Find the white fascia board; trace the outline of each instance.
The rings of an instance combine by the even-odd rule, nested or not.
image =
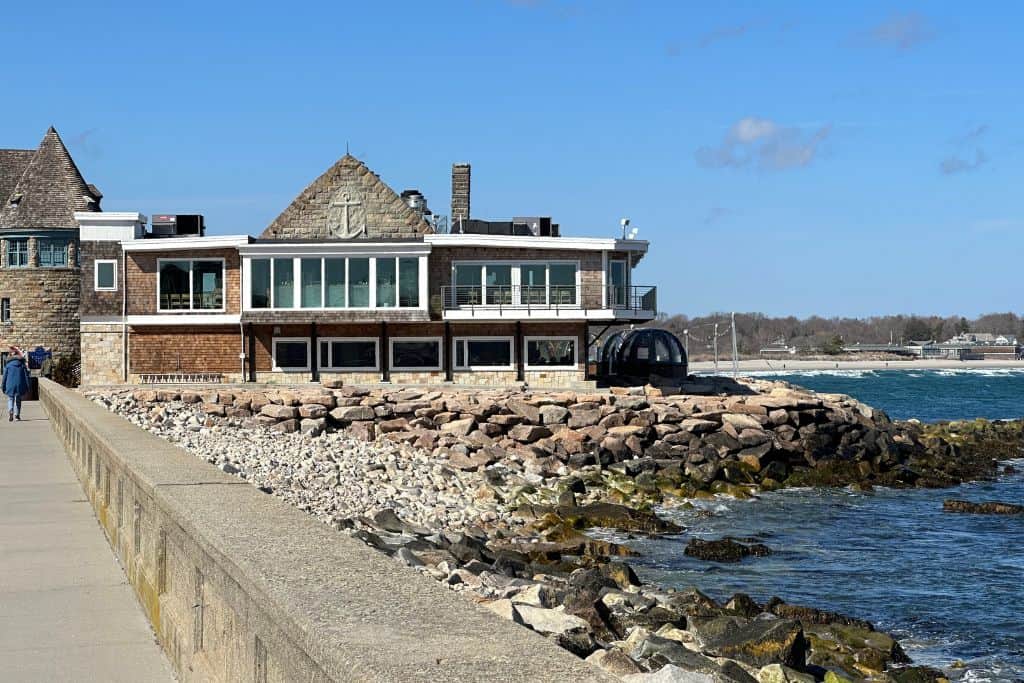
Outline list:
[[[249,236],[212,236],[210,237],[196,237],[192,238],[180,237],[155,238],[131,241],[123,243],[124,251],[151,251],[164,252],[192,250],[232,248],[239,248],[249,243]]]
[[[435,246],[457,247],[468,246],[563,250],[584,250],[588,251],[601,250],[646,252],[650,244],[645,240],[625,240],[612,238],[552,237],[493,235],[459,234],[435,234],[424,236],[424,241]]]
[[[266,242],[246,244],[238,250],[242,256],[323,256],[340,255],[344,256],[356,254],[372,256],[427,255],[431,252],[431,246],[422,242],[354,242],[300,243],[270,243]]]
[[[144,223],[148,222],[148,217],[140,212],[112,212],[102,211],[100,212],[74,212],[74,218],[79,225],[90,224],[101,224]]]
[[[562,321],[612,321],[622,319],[654,319],[655,313],[647,311],[596,309],[585,310],[579,309],[541,310],[508,309],[504,310],[449,310],[443,312],[443,320],[466,322],[519,321],[557,320]]]
[[[138,326],[180,326],[187,325],[192,326],[215,325],[236,325],[240,323],[241,314],[152,314],[150,315],[130,315],[125,318],[125,322],[129,325]]]

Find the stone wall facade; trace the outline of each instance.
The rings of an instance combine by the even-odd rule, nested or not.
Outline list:
[[[81,327],[81,356],[82,360],[81,381],[83,386],[121,384],[124,380],[124,329],[120,323],[83,323]]]
[[[80,272],[77,267],[57,268],[41,268],[37,266],[10,268],[5,262],[0,269],[0,299],[9,299],[10,322],[0,322],[0,349],[15,345],[29,350],[40,346],[52,350],[55,360],[63,357],[74,358],[80,354],[79,314],[80,294]],[[6,255],[5,243],[0,248]],[[34,262],[38,264],[38,254]]]

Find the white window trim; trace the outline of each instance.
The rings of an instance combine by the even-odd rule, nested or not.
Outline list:
[[[156,309],[159,314],[206,313],[222,313],[226,312],[228,285],[226,270],[226,259],[222,257],[186,257],[182,258],[157,258]],[[196,261],[203,262],[219,261],[221,265],[222,282],[223,289],[222,306],[218,309],[193,308],[194,299],[192,269]],[[160,304],[161,281],[162,263],[167,262],[190,261],[189,274],[189,299],[190,307],[186,309],[161,309]]]
[[[325,372],[337,373],[354,372],[380,372],[380,346],[378,337],[323,337],[318,339],[318,344],[340,342],[374,342],[374,347],[375,365],[367,367],[336,367],[325,364],[323,359],[318,356],[318,369]],[[328,355],[332,351],[328,348]],[[316,352],[319,354],[319,347]]]
[[[444,361],[443,352],[443,339],[439,337],[427,336],[429,337],[392,337],[388,339],[389,347],[389,370],[395,372],[430,372],[442,370]],[[396,367],[394,361],[394,346],[396,342],[400,343],[405,342],[433,342],[437,344],[438,350],[438,365],[435,367]]]
[[[560,336],[554,335],[535,335],[533,336],[524,336],[522,350],[525,370],[542,371],[553,370],[578,370],[579,366],[580,340],[578,336],[564,335]],[[529,364],[528,345],[530,341],[574,341],[573,352],[574,359],[572,365],[553,366],[543,365],[535,366]]]
[[[569,309],[582,307],[583,294],[582,289],[582,268],[580,260],[566,259],[525,259],[523,260],[454,260],[451,265],[450,286],[457,287],[455,279],[456,267],[476,266],[481,267],[481,298],[483,302],[487,302],[487,292],[486,277],[482,267],[490,265],[511,266],[511,286],[513,290],[513,301],[511,306],[522,307],[528,307],[528,304],[522,303],[521,266],[531,266],[542,265],[546,266],[545,279],[545,303],[536,306],[551,306],[551,288],[550,265],[575,265],[575,285],[576,301],[571,304],[560,305],[559,307]],[[480,303],[471,307],[476,308],[491,308],[498,309],[510,305]]]
[[[118,270],[118,261],[115,259],[98,259],[94,261],[94,291],[118,291],[118,278],[117,274]],[[101,287],[99,284],[99,265],[113,265],[114,282],[113,287]]]
[[[516,369],[516,358],[514,337],[508,336],[463,336],[453,338],[452,357],[454,370],[464,372],[508,371]],[[491,342],[500,341],[508,343],[510,354],[510,363],[506,366],[470,366],[468,365],[460,366],[456,364],[457,357],[456,348],[460,343],[472,342],[475,341]],[[468,347],[464,349],[464,357],[468,362]]]
[[[379,254],[357,252],[349,254],[319,254],[313,253],[294,256],[287,254],[262,253],[244,256],[242,260],[242,278],[245,285],[242,300],[242,311],[392,311],[396,310],[411,311],[427,311],[429,303],[428,278],[428,256],[416,253]],[[302,307],[301,302],[301,259],[321,259],[321,307]],[[269,308],[256,308],[252,306],[251,265],[254,260],[268,259],[270,263],[271,300]],[[376,264],[378,259],[394,259],[396,266],[395,306],[377,306]],[[341,259],[345,261],[345,307],[327,306],[326,259]],[[399,306],[401,281],[398,260],[404,258],[417,258],[419,302],[417,306]],[[368,306],[351,306],[351,259],[369,259]],[[279,259],[293,261],[293,301],[296,305],[289,307],[279,307],[276,300],[275,279],[276,263]]]
[[[311,370],[310,362],[311,358],[310,337],[274,337],[272,340],[272,371],[277,372],[307,372]],[[282,368],[278,366],[277,359],[277,345],[282,342],[287,343],[293,343],[300,342],[305,344],[307,353],[307,363],[305,367],[300,368],[296,367]]]

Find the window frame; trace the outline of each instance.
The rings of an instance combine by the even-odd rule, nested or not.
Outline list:
[[[226,312],[228,285],[226,269],[226,257],[199,257],[171,258],[157,258],[156,281],[156,300],[157,312],[163,314],[185,314],[222,313]],[[197,261],[220,262],[223,287],[222,306],[218,309],[194,308],[194,289],[193,264]],[[160,307],[162,271],[162,263],[174,261],[188,261],[190,265],[188,278],[189,284],[189,309],[164,309]]]
[[[511,371],[516,369],[517,359],[515,349],[515,341],[513,336],[462,336],[453,338],[452,347],[452,366],[454,371],[465,372]],[[468,343],[473,341],[490,342],[508,342],[510,361],[508,366],[487,366],[457,365],[457,348],[460,343],[465,344],[463,351],[466,362],[469,361]]]
[[[523,337],[523,350],[522,348],[524,366],[524,370],[537,371],[579,370],[580,360],[580,339],[578,336],[566,335],[531,335]],[[529,358],[528,346],[531,341],[573,341],[573,359],[574,361],[572,365],[530,365]]]
[[[451,262],[450,285],[453,291],[459,286],[456,282],[456,267],[480,267],[480,285],[466,285],[480,288],[480,304],[465,304],[465,306],[475,308],[500,308],[510,306],[528,308],[532,306],[540,307],[583,308],[582,275],[582,262],[578,259],[554,258],[556,259],[529,259],[515,260],[505,259],[483,260],[455,260]],[[571,265],[575,267],[575,302],[567,304],[552,303],[552,290],[550,265]],[[487,265],[511,267],[511,286],[512,292],[511,303],[487,303],[489,299],[487,289]],[[522,266],[545,266],[544,303],[523,302]],[[554,287],[565,287],[565,285],[554,285]]]
[[[6,261],[7,268],[28,268],[31,264],[29,242],[29,238],[11,238],[7,240]],[[15,252],[13,248],[14,244],[24,244],[24,251],[18,250],[18,254],[24,254],[24,263],[12,264],[11,257]]]
[[[630,288],[630,274],[629,261],[624,258],[609,258],[607,272],[607,290],[606,295],[608,308],[628,308]],[[612,275],[614,268],[618,264],[622,265],[624,283],[617,285],[612,282]],[[614,300],[611,294],[616,292],[616,288],[621,288],[622,298],[622,304]]]
[[[389,337],[388,342],[388,348],[389,370],[396,372],[434,372],[443,370],[444,358],[443,338],[439,336],[421,336],[419,337]],[[400,343],[405,342],[431,342],[436,343],[438,350],[438,365],[435,367],[396,367],[394,360],[394,347],[396,342]]]
[[[101,292],[114,292],[118,291],[118,268],[119,262],[115,259],[98,259],[94,261],[94,291]],[[99,267],[102,265],[113,265],[113,281],[114,283],[112,287],[101,287],[99,283]]]
[[[341,342],[342,343],[348,342],[359,343],[374,342],[374,349],[375,365],[371,367],[360,366],[358,367],[344,367],[329,365],[324,363],[324,359],[320,358],[318,347],[317,351],[318,369],[324,372],[338,373],[355,372],[380,372],[380,341],[379,337],[318,337],[318,344],[328,343],[328,344]],[[328,355],[333,356],[332,350],[328,346]]]
[[[11,297],[4,297],[0,299],[0,324],[10,324],[12,321],[11,312],[12,314]]]
[[[62,237],[37,237],[37,252],[40,268],[55,269],[70,267],[69,256],[70,239]],[[51,260],[54,254],[63,253],[63,263],[44,262],[44,252]],[[56,245],[60,245],[63,249],[57,249]]]
[[[287,373],[294,372],[309,372],[311,369],[311,337],[273,337],[271,350],[272,368],[272,372],[283,372]],[[279,343],[304,343],[306,347],[306,366],[301,368],[297,367],[281,368],[277,361],[278,357],[277,348]]]

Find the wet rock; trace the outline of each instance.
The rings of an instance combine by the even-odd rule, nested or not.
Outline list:
[[[750,620],[737,617],[720,617],[704,621],[698,620],[690,627],[706,654],[734,659],[756,667],[777,663],[798,669],[804,668],[807,645],[803,630],[799,622],[784,619]]]
[[[728,563],[737,562],[748,556],[763,557],[771,554],[771,550],[766,546],[760,543],[746,544],[740,543],[729,537],[716,540],[707,540],[692,538],[688,543],[684,551],[685,555],[708,561],[724,562]]]
[[[979,503],[953,499],[946,499],[943,504],[943,510],[949,512],[955,512],[981,514],[996,514],[1001,515],[1020,514],[1024,514],[1024,506],[996,501],[990,501]]]

